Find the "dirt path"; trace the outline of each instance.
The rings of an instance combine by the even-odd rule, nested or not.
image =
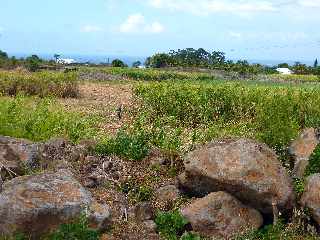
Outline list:
[[[135,106],[133,102],[132,83],[121,83],[117,84],[113,83],[85,83],[80,85],[80,91],[81,97],[77,99],[59,99],[60,103],[67,109],[65,110],[81,112],[86,115],[93,115],[101,117],[104,119],[100,127],[104,131],[108,133],[114,134],[122,125],[130,120],[127,112]],[[118,114],[118,110],[121,106],[122,112],[122,117],[123,118],[119,119]]]

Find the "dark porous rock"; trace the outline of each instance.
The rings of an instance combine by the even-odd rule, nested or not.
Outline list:
[[[152,204],[148,202],[142,202],[135,205],[133,210],[135,218],[138,222],[142,222],[146,220],[150,220],[153,219],[154,215],[154,210]]]
[[[24,175],[26,168],[33,169],[39,167],[39,158],[40,158],[38,150],[38,144],[35,144],[27,140],[21,139],[12,138],[10,137],[0,136],[0,173],[3,178],[11,178],[20,175]]]
[[[304,130],[303,130],[299,137],[294,141],[292,143],[289,148],[289,152],[294,158],[295,163],[294,165],[293,176],[296,178],[303,178],[304,174],[309,162],[309,159],[312,154],[319,143],[319,130],[317,130],[313,128],[309,128]]]
[[[143,222],[143,223],[145,227],[148,231],[154,233],[152,232],[156,232],[157,227],[156,223],[152,220],[147,220]]]
[[[157,207],[164,210],[170,210],[173,206],[174,204],[181,196],[179,189],[174,185],[168,185],[158,189],[155,194],[155,198],[154,200]]]
[[[305,186],[305,190],[302,196],[300,201],[302,206],[310,210],[313,218],[317,223],[320,227],[320,174],[315,174],[307,178],[307,181]]]
[[[179,176],[178,181],[181,189],[188,194],[192,194],[196,196],[204,196],[211,192],[224,191],[229,193],[236,197],[245,204],[259,210],[264,213],[269,214],[273,212],[273,205],[276,205],[279,210],[284,211],[292,208],[294,197],[292,182],[286,171],[278,160],[277,155],[266,145],[247,139],[225,139],[212,142],[188,154],[185,159],[185,172]]]
[[[56,172],[41,173],[37,175],[18,177],[4,183],[3,190],[0,194],[0,232],[6,235],[14,234],[15,232],[19,232],[31,235],[33,239],[37,239],[42,235],[56,229],[60,224],[67,223],[76,219],[82,214],[89,211],[91,219],[95,219],[94,223],[99,227],[106,228],[102,225],[109,223],[110,214],[108,208],[99,208],[96,204],[90,193],[83,188],[74,178],[69,170],[60,170]]]
[[[215,239],[229,239],[237,235],[243,234],[251,230],[255,230],[262,226],[263,222],[263,219],[260,213],[256,210],[243,205],[241,202],[229,194],[224,192],[215,192],[201,199],[195,200],[192,204],[181,210],[181,214],[188,220],[191,225],[193,230],[207,237],[212,237]]]

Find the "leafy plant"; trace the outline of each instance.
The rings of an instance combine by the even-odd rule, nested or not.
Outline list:
[[[155,222],[157,226],[157,230],[159,231],[160,235],[167,239],[168,240],[175,240],[179,239],[179,237],[184,231],[185,226],[189,223],[188,222],[178,211],[173,211],[169,212],[159,212],[156,217]]]

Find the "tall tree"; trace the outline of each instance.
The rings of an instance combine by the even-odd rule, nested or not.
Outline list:
[[[314,63],[314,68],[317,68],[318,66],[318,59],[316,59]]]
[[[58,61],[58,59],[62,56],[59,54],[54,54],[54,58],[57,63]]]

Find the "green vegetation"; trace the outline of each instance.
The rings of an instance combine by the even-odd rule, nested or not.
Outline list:
[[[131,179],[130,179],[127,181],[122,183],[120,187],[120,191],[128,195],[129,199],[130,200],[135,203],[140,202],[149,201],[151,198],[153,194],[153,189],[146,185],[140,185],[135,181]]]
[[[164,136],[170,136],[172,131],[176,132],[175,138],[179,138],[181,143],[186,142],[205,142],[218,137],[231,136],[242,136],[254,138],[262,141],[279,151],[283,150],[291,140],[296,137],[300,129],[311,126],[317,126],[320,122],[320,111],[318,107],[320,103],[320,89],[316,87],[311,88],[284,86],[251,85],[246,84],[218,82],[209,84],[187,83],[173,83],[157,83],[141,84],[135,87],[135,93],[141,100],[143,107],[140,111],[142,121],[141,126],[147,126],[145,131],[156,132],[162,132]]]
[[[0,98],[0,134],[2,135],[11,136],[19,138],[24,138],[36,141],[48,140],[53,137],[65,137],[75,142],[81,139],[86,139],[94,136],[96,132],[95,125],[95,119],[81,116],[80,114],[71,112],[67,113],[52,99],[43,99],[18,97],[14,99],[8,99]]]
[[[25,63],[26,68],[31,72],[35,72],[39,70],[40,69],[40,65],[42,61],[37,55],[33,55],[31,56],[26,58]]]
[[[164,239],[169,240],[199,240],[203,239],[198,235],[190,232],[185,232],[186,227],[188,223],[188,221],[177,211],[171,211],[167,212],[158,212],[157,216],[156,217],[155,222],[157,226],[157,230]]]
[[[90,228],[86,217],[87,216],[83,215],[80,218],[72,223],[60,225],[59,229],[52,233],[47,236],[42,237],[39,239],[46,240],[99,240],[99,235],[100,235],[98,231]],[[32,239],[22,234],[18,234],[12,237],[1,237],[0,235],[0,240],[27,240]]]
[[[111,66],[114,67],[118,67],[123,68],[124,67],[128,67],[124,62],[118,59],[116,59],[112,61]]]
[[[170,212],[159,212],[156,217],[155,222],[157,226],[157,230],[158,230],[161,236],[168,240],[177,240],[184,232],[185,227],[188,223],[188,221],[177,211],[172,211]]]
[[[12,72],[6,72],[0,71],[0,94],[5,95],[11,96],[15,96],[19,94],[30,95],[28,96],[35,95],[41,97],[51,96],[64,98],[69,97],[75,98],[79,96],[79,92],[77,80],[77,75],[74,73],[43,72],[32,73]]]
[[[114,154],[125,158],[135,160],[139,160],[143,159],[147,155],[149,151],[148,140],[148,136],[142,131],[137,131],[132,134],[126,133],[123,129],[117,133],[116,137],[112,138],[108,138],[103,140],[96,146],[95,151],[96,153],[104,155],[110,155]]]
[[[318,145],[316,149],[314,151],[309,160],[309,163],[306,170],[305,175],[306,177],[311,176],[311,175],[316,173],[320,173],[320,145]]]
[[[284,221],[283,220],[279,220],[279,222],[275,225],[268,225],[263,228],[259,230],[250,232],[247,234],[237,237],[236,236],[236,240],[302,240],[300,239],[309,240],[316,240],[320,239],[316,236],[310,233],[306,233],[306,232],[302,227],[301,225],[297,224],[285,225]]]
[[[46,240],[99,240],[99,235],[98,231],[89,228],[87,220],[85,216],[82,216],[79,220],[73,223],[69,224],[65,224],[61,225],[59,229],[48,237],[47,236]]]

